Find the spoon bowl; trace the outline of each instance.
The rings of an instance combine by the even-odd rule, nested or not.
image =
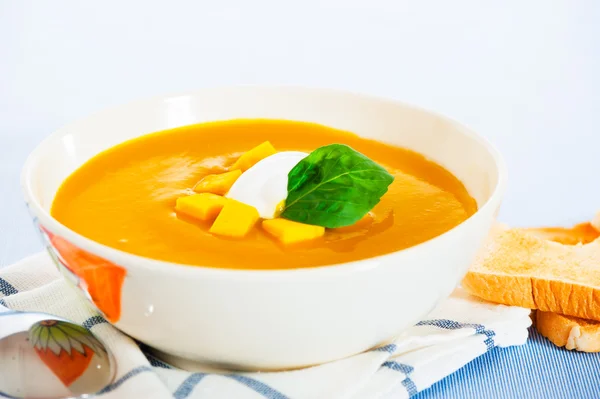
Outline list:
[[[0,306],[0,397],[21,398],[40,398],[49,399],[68,398],[97,393],[113,381],[115,373],[114,361],[104,345],[88,329],[59,317],[43,313],[33,312],[19,312],[9,310]]]

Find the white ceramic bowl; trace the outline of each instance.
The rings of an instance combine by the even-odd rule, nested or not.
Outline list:
[[[424,316],[458,284],[489,230],[499,207],[507,176],[500,156],[485,140],[462,126],[439,115],[396,102],[360,95],[328,90],[284,87],[233,87],[202,90],[182,95],[153,98],[106,110],[60,129],[38,146],[28,159],[22,175],[22,184],[27,204],[60,268],[80,289],[119,329],[169,356],[169,360],[188,367],[198,362],[243,369],[269,369],[292,368],[325,362],[355,354],[390,340]],[[316,122],[417,151],[445,167],[461,180],[478,204],[479,210],[459,226],[431,240],[411,248],[366,260],[315,268],[270,271],[232,270],[178,265],[137,256],[104,246],[75,233],[52,218],[49,210],[58,187],[66,177],[94,155],[126,140],[152,132],[194,123],[238,118],[271,118]],[[99,275],[105,285],[97,286]]]

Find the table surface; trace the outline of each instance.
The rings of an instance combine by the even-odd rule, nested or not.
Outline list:
[[[287,3],[270,0],[206,2],[108,1],[93,3],[72,1],[34,2],[0,2],[0,267],[41,249],[20,197],[19,171],[27,155],[39,141],[61,125],[99,109],[146,96],[210,86],[253,83],[306,85],[346,89],[403,100],[446,114],[470,126],[495,143],[506,159],[511,177],[499,219],[510,224],[526,226],[567,224],[589,219],[600,207],[600,188],[595,161],[600,156],[600,27],[600,1],[481,1],[315,0]],[[418,397],[598,397],[600,390],[600,355],[573,353],[555,348],[532,331],[532,340],[524,347],[491,351]]]

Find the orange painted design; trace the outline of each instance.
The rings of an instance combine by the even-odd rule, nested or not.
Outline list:
[[[59,355],[56,355],[53,351],[48,348],[42,349],[34,348],[39,357],[54,374],[62,381],[65,386],[69,386],[82,375],[89,365],[95,352],[86,345],[82,345],[85,352],[84,354],[72,349],[70,354],[62,348]]]
[[[81,249],[75,246],[63,238],[53,234],[41,227],[48,236],[53,247],[58,253],[61,259],[61,263],[73,273],[84,281],[87,286],[87,290],[94,303],[104,314],[109,321],[114,322],[119,320],[121,312],[121,297],[122,287],[126,273],[125,269],[102,258]]]

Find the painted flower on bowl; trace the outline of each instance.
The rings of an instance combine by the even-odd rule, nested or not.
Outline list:
[[[85,294],[88,299],[103,313],[106,319],[114,323],[120,319],[122,286],[126,275],[126,269],[77,247],[61,237],[52,233],[39,224],[39,230],[50,254],[60,271]]]

